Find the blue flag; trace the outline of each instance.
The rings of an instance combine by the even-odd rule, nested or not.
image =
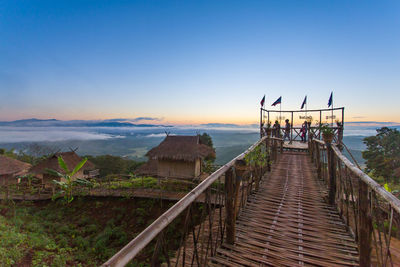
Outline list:
[[[333,99],[333,93],[332,91],[328,102],[328,108],[332,105]]]
[[[307,102],[307,97],[306,95],[301,106],[301,108],[302,110]]]
[[[264,96],[261,101],[260,103],[262,108],[264,106],[265,98],[265,94]]]
[[[281,104],[281,95],[272,105],[272,106],[276,106],[277,104]]]

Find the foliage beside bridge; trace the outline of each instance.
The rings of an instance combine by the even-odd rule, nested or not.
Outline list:
[[[174,203],[172,202],[147,199],[109,198],[77,198],[67,206],[63,205],[61,201],[29,202],[10,202],[0,204],[0,261],[2,266],[10,266],[27,264],[23,266],[98,266],[121,248]],[[140,256],[143,264],[153,251],[144,251]],[[179,234],[179,221],[171,230],[171,234]]]

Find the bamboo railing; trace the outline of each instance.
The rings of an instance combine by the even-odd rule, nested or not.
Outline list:
[[[277,161],[279,152],[282,152],[282,139],[267,137],[263,137],[244,152],[214,172],[190,192],[157,219],[134,239],[101,266],[124,266],[141,255],[141,251],[152,251],[151,261],[146,263],[156,267],[164,263],[170,266],[183,266],[187,264],[198,266],[206,266],[209,258],[215,255],[218,246],[224,242],[233,245],[235,238],[235,225],[236,219],[241,210],[245,206],[248,196],[258,189],[261,179],[267,171],[271,169],[271,161]],[[180,225],[180,240],[176,248],[172,247],[172,240],[168,240],[168,234],[176,224]],[[248,160],[251,154],[259,151],[264,159],[263,164],[253,164]],[[206,194],[206,200],[199,209],[196,201],[202,194]]]
[[[349,228],[358,244],[360,259],[360,266],[400,266],[400,253],[399,248],[400,242],[396,237],[395,231],[400,228],[400,200],[386,190],[361,170],[355,166],[344,156],[336,145],[317,140],[313,140],[309,142],[309,150],[312,160],[315,164],[317,171],[317,176],[324,181],[328,191],[328,199],[329,203],[336,206],[341,216]]]

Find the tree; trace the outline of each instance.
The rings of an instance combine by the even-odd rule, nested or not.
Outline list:
[[[381,176],[385,178],[385,182],[391,182],[398,183],[400,177],[398,177],[400,173],[400,132],[396,129],[385,127],[383,127],[379,129],[378,128],[376,136],[365,137],[363,141],[365,145],[366,143],[367,149],[362,152],[363,157],[366,161],[366,171],[371,172],[377,177]]]
[[[40,145],[36,143],[31,143],[33,144],[29,144],[21,146],[20,149],[16,150],[13,148],[9,150],[2,148],[0,148],[0,155],[2,155],[22,161],[34,165],[51,155],[60,150],[57,148],[48,146]]]
[[[86,156],[90,161],[95,164],[96,168],[98,168],[100,173],[100,177],[105,177],[112,174],[130,174],[142,164],[142,162],[138,162],[127,158],[122,158],[118,156],[106,155],[95,156]]]
[[[214,148],[213,146],[213,142],[211,136],[208,134],[204,132],[204,133],[200,135],[200,134],[198,135],[200,139],[200,143],[208,146],[212,148]]]
[[[213,172],[214,171],[214,167],[213,164],[216,158],[214,154],[212,155],[210,155],[205,158],[204,159],[202,168],[204,172],[209,173]],[[204,132],[203,134],[198,134],[200,141],[200,143],[206,145],[210,147],[215,151],[215,148],[213,147],[213,143],[212,139],[210,135]]]

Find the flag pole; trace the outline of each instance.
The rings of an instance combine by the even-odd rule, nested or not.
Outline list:
[[[305,111],[305,116],[307,121],[307,101],[308,103],[307,99],[308,101],[307,97],[306,95]]]
[[[333,128],[333,102],[334,104],[333,97],[333,91],[332,94],[332,103],[331,108],[332,106],[331,113],[331,125]]]
[[[265,123],[265,100],[262,107],[263,117],[263,123]],[[264,96],[265,98],[265,95]]]

